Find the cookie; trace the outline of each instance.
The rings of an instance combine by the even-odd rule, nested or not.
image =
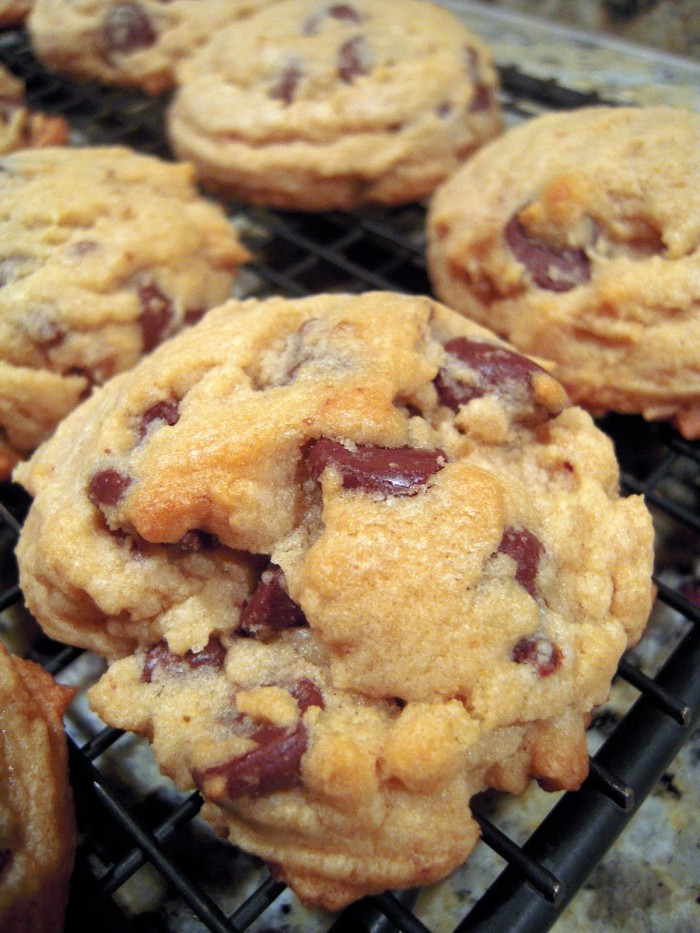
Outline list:
[[[673,418],[687,439],[700,436],[700,115],[669,107],[600,108],[543,116],[512,130],[475,156],[436,193],[428,216],[429,268],[434,290],[446,303],[499,332],[524,352],[538,353],[556,362],[555,372],[574,400],[598,415],[608,411],[640,413],[647,419]]]
[[[235,268],[248,257],[220,208],[198,197],[190,166],[170,164],[120,148],[48,149],[22,151],[0,159],[0,477],[7,476],[15,461],[30,452],[89,391],[115,373],[129,367],[157,343],[229,296]]]
[[[576,788],[587,773],[585,726],[590,709],[605,698],[621,652],[639,638],[651,601],[652,527],[641,498],[620,499],[612,444],[542,366],[509,350],[492,334],[428,298],[371,293],[227,303],[96,392],[15,475],[35,497],[18,545],[20,580],[28,605],[51,636],[102,651],[115,659],[89,700],[106,722],[150,736],[159,765],[184,789],[198,787],[207,801],[204,814],[221,834],[260,856],[306,901],[331,908],[388,887],[424,884],[443,876],[467,857],[479,833],[467,810],[470,797],[487,786],[518,792],[532,774],[549,788]]]
[[[359,0],[346,4],[324,4],[314,0],[287,0],[219,33],[177,71],[181,86],[167,118],[172,144],[179,156],[193,161],[205,185],[248,202],[301,210],[348,209],[367,203],[398,204],[417,200],[429,194],[468,154],[500,130],[496,75],[487,48],[445,9],[415,0]]]
[[[95,80],[108,85],[135,86],[155,96],[172,87],[174,67],[223,26],[248,15],[271,0],[149,0],[130,0],[126,2],[111,0],[36,0],[28,25],[34,51],[47,67],[80,80]]]
[[[31,10],[34,0],[0,0],[0,28],[8,26],[21,24],[26,18]]]
[[[40,147],[65,144],[68,140],[68,125],[64,118],[57,116],[51,116],[34,111],[24,103],[24,84],[0,64],[0,156],[22,148]]]
[[[0,928],[6,933],[61,933],[76,842],[75,820],[67,767],[67,750],[62,718],[75,690],[57,684],[39,665],[12,655],[0,643]]]

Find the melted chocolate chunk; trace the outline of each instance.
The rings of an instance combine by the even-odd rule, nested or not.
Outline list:
[[[504,531],[497,553],[504,553],[513,559],[516,564],[515,580],[531,595],[535,597],[536,587],[536,579],[541,555],[544,551],[542,544],[534,534],[526,529],[517,529],[508,526]]]
[[[167,400],[156,403],[143,413],[139,427],[139,437],[144,438],[150,425],[155,422],[162,422],[170,426],[175,425],[179,419],[179,404],[177,400]]]
[[[271,564],[262,574],[256,589],[242,609],[239,627],[240,633],[263,639],[287,628],[303,626],[307,624],[303,611],[291,598],[288,593],[281,568]]]
[[[349,23],[355,24],[361,22],[361,17],[357,10],[349,4],[334,4],[308,18],[302,28],[302,33],[307,36],[316,35],[321,25],[324,20],[330,18]]]
[[[270,97],[281,101],[287,105],[291,104],[294,100],[299,83],[303,75],[300,66],[296,63],[290,63],[282,73],[276,85],[274,85],[270,91]]]
[[[152,350],[160,341],[173,316],[172,303],[155,284],[138,287],[138,295],[142,309],[141,321],[143,348],[146,353]]]
[[[455,411],[472,399],[482,397],[507,383],[518,383],[525,387],[527,391],[531,391],[532,375],[536,373],[547,373],[541,367],[521,355],[496,345],[459,337],[445,343],[445,349],[448,354],[464,363],[478,375],[474,383],[459,382],[446,368],[441,369],[435,380],[435,384],[440,402]]]
[[[113,4],[106,14],[103,22],[102,33],[104,46],[107,53],[129,53],[150,47],[157,40],[157,35],[149,18],[139,4],[129,2]]]
[[[489,111],[492,106],[492,92],[490,87],[482,84],[476,84],[474,87],[474,92],[469,105],[469,112],[473,113]]]
[[[517,260],[527,268],[536,284],[543,289],[558,292],[565,292],[589,281],[591,276],[591,262],[583,249],[568,247],[554,247],[535,237],[530,236],[515,213],[507,223],[504,232],[506,242]]]
[[[371,70],[370,57],[370,49],[366,39],[362,36],[355,36],[342,44],[338,53],[338,75],[345,83],[352,83],[356,77],[368,74]]]
[[[226,795],[232,798],[243,796],[256,797],[294,788],[299,783],[301,759],[307,747],[307,734],[304,726],[300,721],[294,730],[267,725],[258,729],[250,736],[258,743],[256,748],[226,763],[192,774],[197,788],[206,790],[206,783],[213,778],[224,778]]]
[[[325,703],[321,692],[317,685],[308,679],[304,678],[296,682],[289,690],[290,694],[296,699],[299,710],[302,715],[310,706],[316,706],[325,709]]]
[[[558,670],[562,662],[561,650],[549,639],[543,636],[534,635],[519,640],[513,648],[511,656],[514,662],[520,664],[525,663],[534,667],[540,677],[546,677]]]
[[[104,505],[112,506],[117,504],[125,493],[131,482],[130,477],[113,469],[107,469],[94,474],[89,483],[87,493],[91,502],[97,506]]]
[[[442,450],[406,447],[398,448],[358,447],[353,452],[341,444],[326,438],[321,438],[309,448],[306,458],[307,466],[313,478],[318,480],[326,467],[331,466],[339,470],[342,478],[343,489],[356,489],[396,496],[408,496],[416,494],[420,488],[428,483],[430,477],[442,469],[447,459]]]
[[[183,655],[175,655],[171,654],[165,641],[160,642],[150,647],[146,653],[140,681],[151,684],[155,669],[159,666],[165,668],[181,668],[185,665],[194,670],[203,667],[208,667],[214,670],[222,670],[225,662],[226,650],[216,635],[212,635],[203,650],[199,652],[188,651]]]
[[[191,326],[199,322],[204,316],[207,309],[203,307],[198,307],[185,311],[183,322],[186,326]]]

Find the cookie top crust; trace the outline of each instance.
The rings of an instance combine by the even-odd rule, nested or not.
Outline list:
[[[245,17],[272,1],[267,0],[169,0],[56,0],[36,0],[28,22],[32,44],[37,56],[50,68],[82,80],[95,80],[108,84],[139,87],[151,94],[160,94],[173,86],[175,66],[224,25]]]
[[[541,117],[510,131],[478,154],[437,191],[428,216],[429,268],[435,291],[444,301],[476,320],[486,322],[523,351],[540,353],[556,362],[556,372],[574,400],[598,414],[608,410],[640,412],[648,418],[673,417],[686,437],[700,436],[700,115],[668,107],[634,108],[599,108]]]
[[[311,0],[287,0],[219,33],[195,56],[183,63],[178,72],[179,90],[169,115],[170,134],[176,151],[194,161],[204,182],[247,200],[311,210],[376,201],[395,204],[424,196],[477,146],[500,130],[496,76],[488,49],[445,9],[416,0],[360,0],[347,4],[326,4]]]
[[[0,446],[1,475],[6,475],[14,460],[32,450],[91,387],[134,364],[142,354],[228,296],[236,268],[248,256],[220,208],[198,196],[190,166],[170,164],[120,148],[50,149],[22,151],[0,159]]]
[[[58,933],[62,930],[76,840],[75,820],[69,783],[67,751],[62,718],[75,690],[57,684],[39,665],[12,655],[0,643],[0,925],[7,931],[34,930]]]
[[[428,298],[369,293],[226,303],[94,393],[15,474],[35,497],[17,547],[21,583],[27,604],[54,638],[94,648],[115,659],[90,700],[105,721],[150,736],[159,765],[183,788],[199,787],[207,801],[204,814],[219,832],[273,863],[273,870],[309,902],[335,908],[369,892],[436,880],[465,858],[478,834],[464,807],[485,786],[518,791],[531,774],[551,788],[578,787],[586,772],[585,722],[590,709],[605,698],[620,655],[641,633],[651,602],[652,528],[641,498],[619,499],[613,446],[540,363],[517,354],[494,335]]]

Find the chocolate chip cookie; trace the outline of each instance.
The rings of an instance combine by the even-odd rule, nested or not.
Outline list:
[[[518,792],[531,774],[549,788],[576,788],[588,771],[584,729],[590,709],[605,698],[621,652],[639,638],[651,601],[652,528],[641,498],[617,496],[618,470],[610,442],[540,363],[515,353],[488,331],[427,298],[371,293],[227,303],[96,392],[15,475],[35,497],[18,545],[21,585],[31,610],[53,637],[99,650],[115,659],[91,695],[91,704],[107,722],[150,736],[160,766],[183,788],[199,787],[207,801],[203,815],[226,837],[264,858],[307,901],[334,909],[368,892],[434,881],[463,861],[479,834],[467,811],[470,797],[487,786]]]
[[[429,266],[434,289],[443,300],[474,319],[486,323],[525,352],[539,353],[557,362],[555,372],[574,400],[598,415],[608,410],[640,413],[648,419],[673,418],[686,438],[700,437],[700,115],[669,107],[601,108],[544,116],[511,131],[478,154],[436,193],[428,218]]]
[[[0,159],[0,478],[8,475],[15,461],[33,450],[94,385],[131,366],[159,342],[228,297],[235,269],[247,256],[221,209],[197,196],[190,166],[170,164],[120,148],[48,148],[21,151]]]
[[[64,118],[57,116],[51,116],[33,110],[24,101],[24,84],[0,64],[0,156],[24,148],[58,145],[66,143],[68,139],[68,125]]]
[[[171,140],[178,155],[194,162],[205,185],[249,202],[302,210],[347,209],[370,202],[395,205],[426,197],[471,152],[500,130],[500,115],[496,96],[497,80],[488,49],[445,9],[415,0],[361,0],[340,4],[321,3],[316,0],[286,0],[216,34],[208,45],[182,65],[177,75],[181,86],[168,117]]]
[[[62,717],[74,694],[74,689],[59,685],[38,665],[10,654],[0,642],[0,928],[6,933],[25,933],[29,931],[61,933],[76,842],[75,820],[70,787],[68,782],[67,753]]]
[[[47,67],[81,80],[96,80],[105,84],[136,86],[151,94],[160,94],[173,86],[173,67],[224,25],[246,16],[272,0],[141,0],[37,0],[28,23],[34,50]]]

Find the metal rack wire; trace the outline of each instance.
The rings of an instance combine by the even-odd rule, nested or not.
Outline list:
[[[683,585],[694,569],[682,554],[698,553],[700,530],[700,446],[682,441],[671,429],[613,415],[600,424],[614,440],[621,463],[623,490],[643,494],[672,541],[683,540],[688,550],[672,556],[677,571],[670,581],[659,563],[655,577],[659,601],[671,610],[678,629],[677,647],[658,671],[647,673],[630,658],[623,659],[618,672],[640,695],[590,763],[590,775],[579,792],[565,794],[523,846],[518,846],[475,804],[483,840],[506,860],[507,866],[456,927],[456,931],[540,931],[549,929],[597,863],[643,802],[700,718],[700,590]],[[198,794],[161,801],[155,809],[125,796],[122,788],[100,764],[102,756],[122,738],[118,729],[97,729],[86,741],[69,740],[70,761],[81,835],[66,930],[80,930],[97,915],[105,931],[167,929],[134,916],[128,920],[111,896],[145,865],[152,865],[204,929],[225,933],[248,929],[279,896],[285,887],[259,870],[260,879],[228,910],[206,890],[176,844],[180,833],[193,822],[202,804]],[[241,285],[246,294],[284,293],[291,296],[326,290],[357,292],[372,288],[429,293],[424,261],[423,210],[419,206],[345,214],[282,214],[230,204],[256,261]],[[67,82],[46,72],[34,59],[22,30],[0,32],[0,59],[26,81],[28,100],[35,106],[69,119],[76,143],[119,143],[167,157],[162,127],[162,102],[126,92]],[[376,933],[429,931],[413,910],[418,892],[409,891],[366,898],[332,920],[331,930]],[[540,81],[510,68],[502,70],[504,110],[516,121],[542,111],[603,102],[596,94],[583,95],[550,81]],[[21,604],[13,551],[29,501],[13,484],[0,485],[0,611]],[[39,637],[31,655],[56,675],[80,659],[79,651]]]

